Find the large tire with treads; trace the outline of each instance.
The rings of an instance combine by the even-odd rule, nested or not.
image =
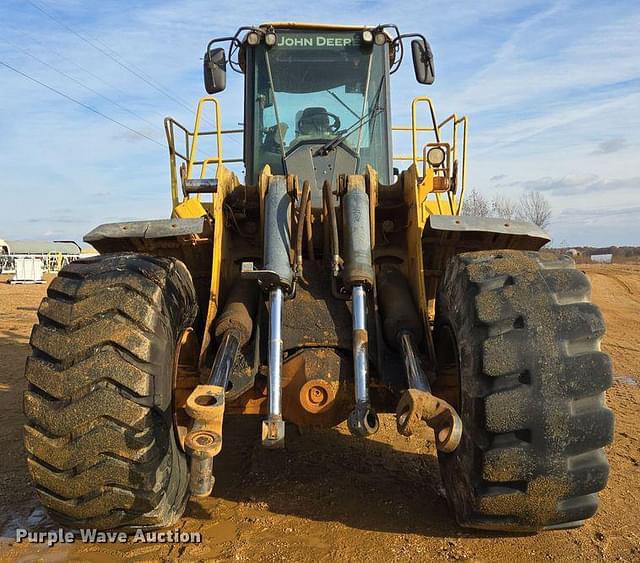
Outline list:
[[[503,251],[463,253],[451,259],[441,282],[436,308],[435,335],[440,371],[436,387],[456,403],[464,425],[461,444],[452,454],[439,453],[441,473],[450,504],[460,525],[479,528],[524,531],[578,526],[597,511],[599,491],[606,485],[609,469],[603,447],[611,442],[613,434],[613,414],[605,405],[604,391],[612,385],[611,359],[599,349],[605,326],[599,309],[590,303],[590,283],[583,273],[576,270],[572,259],[545,252]]]
[[[133,254],[112,254],[76,261],[66,266],[52,282],[38,312],[39,323],[34,326],[31,338],[32,354],[26,364],[26,375],[29,385],[24,397],[24,411],[28,420],[24,436],[29,470],[41,502],[55,519],[69,528],[128,529],[136,527],[154,528],[171,525],[181,515],[187,500],[188,471],[186,458],[177,444],[173,427],[172,402],[173,362],[177,341],[183,330],[193,322],[196,314],[196,298],[190,274],[183,263],[175,259]]]

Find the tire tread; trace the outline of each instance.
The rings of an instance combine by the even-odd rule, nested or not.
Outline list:
[[[175,443],[170,412],[172,355],[179,333],[195,320],[196,300],[190,273],[177,259],[125,253],[104,255],[76,261],[66,266],[52,282],[38,312],[39,322],[33,329],[31,337],[32,354],[26,364],[26,377],[30,385],[24,396],[24,411],[28,420],[24,435],[28,467],[42,503],[61,524],[74,528],[85,527],[129,529],[142,526],[154,528],[170,525],[180,516],[186,502],[187,467],[185,458]]]
[[[464,351],[459,352],[471,367],[463,386],[463,420],[467,430],[460,453],[440,455],[442,474],[450,501],[462,526],[525,531],[579,524],[597,511],[597,493],[606,485],[609,467],[603,449],[613,438],[613,415],[604,402],[604,393],[612,384],[611,361],[599,348],[605,328],[601,312],[590,301],[590,283],[583,273],[575,270],[572,259],[543,252],[504,251],[466,253],[453,257],[442,280],[435,325],[452,322],[461,328]],[[461,466],[470,474],[460,479]],[[461,299],[468,305],[453,307]]]

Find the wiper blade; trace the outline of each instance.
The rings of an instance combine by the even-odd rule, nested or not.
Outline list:
[[[345,108],[355,117],[359,120],[359,114],[355,111],[345,102],[336,94],[330,90],[325,91],[329,94]]]
[[[376,106],[370,110],[370,112],[362,116],[347,129],[343,134],[338,136],[319,148],[317,152],[320,154],[326,154],[335,148],[351,135],[377,116],[377,115],[383,111],[383,107]]]

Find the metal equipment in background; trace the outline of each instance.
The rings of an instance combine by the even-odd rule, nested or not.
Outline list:
[[[33,264],[32,259],[38,259],[43,273],[56,273],[69,263],[80,258],[81,254],[81,247],[73,241],[51,241],[28,240],[6,241],[0,239],[0,273],[16,273],[18,278],[22,278],[26,263],[32,268]],[[18,264],[19,259],[27,259],[22,261]],[[85,258],[90,255],[85,253]],[[18,268],[23,269],[18,272]]]

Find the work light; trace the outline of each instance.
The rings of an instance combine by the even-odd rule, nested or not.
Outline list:
[[[246,40],[249,45],[254,46],[259,44],[260,40],[260,35],[256,32],[252,31],[248,33]]]
[[[273,32],[267,32],[265,35],[264,40],[265,38],[265,43],[267,46],[272,47],[276,44],[277,38],[275,33]]]
[[[387,35],[383,32],[376,32],[374,38],[375,44],[379,46],[380,46],[384,45],[387,40]]]
[[[364,30],[362,33],[362,39],[364,43],[372,43],[374,39],[373,34],[370,30]]]
[[[427,160],[430,165],[435,168],[440,166],[444,163],[446,156],[445,150],[441,147],[432,147],[427,154]]]

